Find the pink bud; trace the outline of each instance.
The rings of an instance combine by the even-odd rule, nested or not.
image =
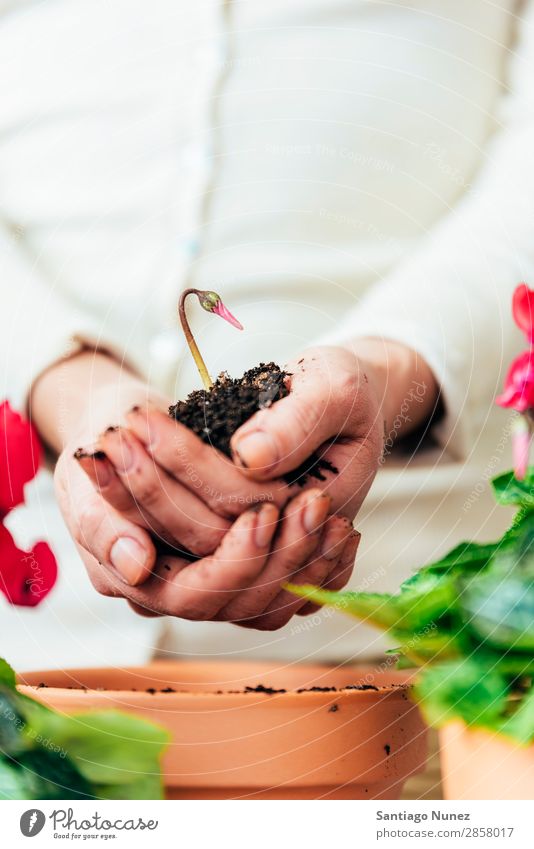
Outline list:
[[[531,437],[531,433],[529,424],[522,415],[514,423],[512,431],[512,445],[514,472],[515,476],[519,481],[525,478],[528,467]]]
[[[219,299],[218,303],[212,308],[212,311],[227,321],[239,330],[243,330],[243,326],[241,324],[232,314],[226,307],[220,299]]]

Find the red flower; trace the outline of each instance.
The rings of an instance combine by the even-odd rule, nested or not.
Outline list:
[[[35,606],[40,603],[52,588],[57,578],[57,565],[52,551],[45,542],[38,542],[29,553],[18,548],[9,532],[2,523],[3,518],[15,507],[24,502],[24,485],[35,477],[39,467],[41,450],[38,438],[33,426],[12,409],[7,401],[0,404],[0,589],[11,604],[23,606]]]
[[[0,520],[4,517],[9,511],[24,501],[24,485],[35,477],[39,466],[40,458],[40,445],[34,429],[30,423],[22,419],[20,415],[12,410],[8,402],[3,402],[0,406]]]
[[[504,391],[495,401],[500,406],[513,409],[524,415],[515,421],[512,432],[512,443],[514,459],[514,470],[516,478],[520,480],[526,476],[528,465],[534,419],[534,292],[523,282],[514,290],[512,309],[515,322],[524,333],[530,346],[530,350],[526,351],[514,360],[506,377]]]
[[[8,530],[0,522],[0,589],[11,604],[22,606],[35,606],[39,604],[53,587],[57,577],[57,566],[53,553],[46,542],[38,542],[29,553],[18,549]]]
[[[515,289],[513,296],[512,310],[515,322],[521,330],[525,333],[528,343],[532,345],[534,341],[534,290],[531,290],[524,282]]]
[[[524,352],[514,360],[507,374],[503,393],[496,398],[496,403],[503,407],[511,408],[523,413],[528,410],[534,409],[534,350]]]

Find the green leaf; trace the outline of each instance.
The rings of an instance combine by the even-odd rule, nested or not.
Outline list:
[[[64,751],[86,779],[96,785],[110,787],[110,798],[139,798],[162,798],[160,760],[163,750],[169,739],[169,733],[161,727],[128,713],[112,710],[90,712],[67,716],[50,711],[43,712],[30,707],[31,725],[34,732],[47,739]],[[136,791],[144,795],[135,795]]]
[[[492,483],[497,501],[501,504],[506,505],[517,505],[529,508],[534,508],[534,472],[530,467],[524,480],[517,480],[513,472],[506,472],[494,478]]]
[[[501,544],[500,542],[482,544],[470,542],[462,542],[439,560],[425,566],[415,573],[401,585],[401,590],[415,588],[429,574],[439,574],[454,571],[463,574],[467,571],[476,571],[484,568]]]
[[[30,785],[25,779],[23,770],[7,758],[0,757],[0,800],[26,800],[32,798]]]
[[[399,670],[410,669],[414,669],[417,665],[407,657],[401,655],[397,661],[396,668]]]
[[[352,591],[338,592],[320,589],[311,585],[295,585],[287,583],[284,588],[296,595],[318,604],[326,604],[348,614],[381,628],[388,629],[397,621],[396,604],[395,597],[388,594],[373,594],[353,592]]]
[[[491,727],[497,727],[508,703],[508,681],[498,670],[483,669],[475,657],[470,657],[426,667],[419,675],[414,687],[415,698],[419,701],[429,723],[438,727],[454,719],[460,718],[468,725]]]
[[[510,649],[534,652],[534,580],[514,573],[502,577],[490,573],[468,583],[459,598],[459,603],[468,629],[491,646],[502,649]]]
[[[93,798],[94,795],[90,784],[72,762],[66,757],[45,747],[39,745],[35,749],[25,752],[17,757],[15,761],[23,778],[28,795],[23,798],[39,799],[80,799]]]
[[[15,689],[16,682],[16,678],[15,673],[11,666],[7,662],[4,658],[0,658],[0,685]]]
[[[503,578],[511,572],[534,579],[534,513],[528,513],[529,521],[523,521],[520,525],[495,554],[488,565],[486,573]]]
[[[0,686],[0,752],[3,754],[12,755],[24,750],[27,746],[24,736],[24,730],[26,723],[23,715],[20,710],[16,692],[3,686]]]
[[[145,776],[138,776],[135,780],[128,783],[120,784],[93,784],[92,787],[96,797],[103,799],[127,800],[131,799],[142,800],[162,799],[164,795],[162,781],[160,776],[147,775]]]
[[[162,788],[160,758],[169,736],[165,729],[134,715],[112,710],[90,712],[68,716],[52,710],[15,690],[0,687],[0,745],[4,752],[22,763],[28,757],[37,758],[44,769],[52,756],[57,762],[56,772],[72,770],[81,777],[78,783],[73,781],[72,786],[77,798],[82,794],[101,798],[162,799]],[[44,794],[54,792],[49,786],[53,776],[44,773],[40,778],[48,784],[36,790],[35,780],[29,798],[45,798]]]
[[[328,604],[365,622],[387,630],[398,630],[418,632],[427,625],[446,613],[454,603],[456,596],[456,590],[451,576],[427,573],[411,586],[404,588],[400,595],[359,593],[350,591],[336,592],[320,589],[307,585],[284,585],[290,592],[319,604]]]
[[[410,661],[412,665],[424,665],[430,661],[445,660],[461,656],[463,645],[457,634],[435,627],[433,628],[429,627],[416,634],[394,630],[395,638],[400,642],[395,652],[401,654]]]
[[[534,740],[534,689],[531,689],[527,696],[520,702],[519,707],[509,720],[505,722],[502,729],[505,734],[513,738],[520,743],[526,745],[530,745]]]

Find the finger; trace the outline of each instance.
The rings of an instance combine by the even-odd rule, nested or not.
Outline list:
[[[320,587],[338,566],[352,533],[352,529],[349,522],[343,518],[334,516],[329,518],[325,524],[320,546],[315,554],[301,570],[291,579],[294,584],[311,584]],[[282,588],[264,611],[262,615],[246,623],[247,627],[251,627],[262,630],[276,630],[284,626],[306,604],[305,600],[298,598]]]
[[[169,545],[175,549],[185,548],[156,517],[144,510],[141,504],[136,502],[117,475],[113,466],[102,450],[78,448],[73,457],[88,476],[96,489],[106,501],[122,514],[126,518],[149,531],[154,540],[157,550],[161,549],[162,545]]]
[[[330,506],[330,499],[322,494],[315,488],[300,494],[289,502],[284,511],[282,522],[266,567],[246,591],[241,593],[220,611],[218,618],[223,620],[237,622],[251,618],[263,612],[279,592],[281,583],[287,580],[304,565],[318,545],[323,525],[327,517]]]
[[[78,448],[73,456],[93,484],[95,488],[105,499],[109,503],[122,513],[131,513],[135,515],[135,503],[131,495],[118,477],[112,464],[101,449]]]
[[[147,607],[140,605],[128,600],[127,602],[130,607],[134,612],[143,617],[148,618],[156,618],[161,617],[162,614]]]
[[[234,518],[256,503],[271,502],[282,508],[291,496],[291,488],[282,480],[276,480],[266,486],[249,479],[237,468],[231,460],[211,445],[205,443],[188,428],[153,407],[133,407],[127,415],[128,427],[144,445],[147,451],[161,467],[201,499],[215,512],[229,518]]]
[[[124,598],[128,590],[125,582],[119,579],[116,573],[102,563],[101,563],[83,547],[76,543],[76,547],[87,572],[90,581],[93,587],[98,593],[107,597]]]
[[[75,461],[71,460],[68,464],[64,463],[60,469],[60,474],[56,476],[56,490],[63,515],[75,542],[128,585],[136,585],[142,583],[149,577],[156,558],[155,548],[147,532],[127,519],[104,500],[94,489],[90,481]]]
[[[333,591],[338,591],[344,588],[349,581],[352,575],[356,556],[361,537],[361,534],[357,531],[353,531],[351,535],[339,564],[334,568],[322,585],[323,588]],[[297,612],[298,615],[305,616],[318,611],[323,606],[310,602],[306,602]]]
[[[156,570],[144,587],[128,589],[127,598],[136,604],[158,613],[194,620],[212,620],[225,603],[251,584],[263,568],[268,556],[272,538],[276,530],[279,512],[274,505],[266,504],[248,511],[237,519],[214,554],[191,564],[180,558],[159,558]]]
[[[318,487],[332,498],[332,512],[343,515],[353,521],[373,482],[378,465],[378,455],[375,449],[376,443],[373,439],[355,440],[342,439],[329,446],[319,449],[316,454],[325,460],[336,469],[336,474],[326,474],[323,481],[314,481],[312,485]]]
[[[291,371],[289,395],[267,408],[259,411],[246,422],[232,437],[231,446],[235,463],[258,479],[268,479],[291,471],[308,459],[315,450],[333,437],[343,434],[364,436],[368,428],[366,420],[369,416],[368,397],[358,398],[359,381],[364,379],[357,371],[358,360],[350,360],[352,368],[341,366],[336,359],[336,369],[331,369],[331,360],[322,353],[315,357],[307,356],[302,363],[287,367]]]
[[[149,456],[141,442],[125,428],[108,429],[101,437],[99,443],[112,464],[118,477],[145,518],[153,517],[158,527],[164,530],[166,537],[177,541],[189,551],[201,556],[213,553],[230,527],[230,522],[211,510],[204,502],[169,475]]]

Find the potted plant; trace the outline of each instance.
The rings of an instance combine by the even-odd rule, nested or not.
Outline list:
[[[428,722],[440,729],[445,792],[448,799],[534,799],[534,467],[527,468],[534,400],[534,293],[523,284],[515,292],[513,306],[515,320],[527,336],[530,348],[513,362],[507,377],[505,391],[496,401],[519,412],[513,433],[514,470],[492,480],[497,502],[518,508],[512,524],[500,539],[489,543],[463,542],[438,561],[424,566],[402,585],[397,595],[326,591],[311,587],[289,586],[293,592],[319,604],[329,604],[391,633],[400,667],[420,667],[412,692]]]
[[[171,738],[162,758],[166,798],[221,798],[284,799],[344,798],[357,799],[398,798],[406,778],[423,769],[426,759],[426,730],[417,707],[407,699],[407,673],[388,669],[294,665],[280,667],[268,662],[159,663],[140,668],[36,672],[19,676],[19,693],[74,719],[90,710],[117,709],[166,727]],[[185,290],[180,301],[180,316],[185,334],[205,387],[170,408],[170,415],[193,429],[201,438],[228,454],[231,434],[258,409],[272,404],[289,393],[288,375],[272,362],[250,370],[238,381],[224,374],[212,382],[187,322],[184,299],[195,293],[203,307],[240,327],[216,293]],[[301,484],[308,475],[322,476],[326,470],[335,473],[333,467],[313,456],[290,476]]]

